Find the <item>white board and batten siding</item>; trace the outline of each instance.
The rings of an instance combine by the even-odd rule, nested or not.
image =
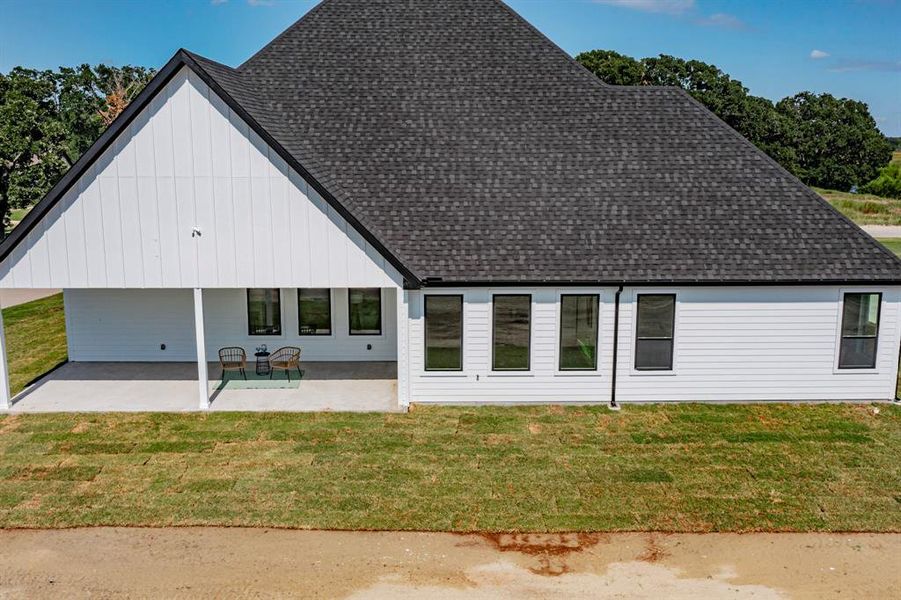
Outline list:
[[[402,277],[381,255],[192,72],[183,68],[138,116],[0,266],[0,288],[115,288],[402,287]]]
[[[68,289],[64,293],[69,359],[75,361],[167,362],[196,360],[196,350],[192,291],[185,289],[110,290]],[[398,291],[390,287],[382,290],[382,335],[349,336],[347,289],[332,289],[332,334],[328,336],[299,336],[298,331],[297,292],[295,288],[281,289],[281,312],[282,334],[278,336],[252,336],[248,334],[246,289],[213,289],[204,291],[204,325],[207,360],[216,362],[218,349],[227,346],[242,346],[251,358],[256,347],[266,344],[270,351],[288,345],[302,347],[304,361],[397,361],[398,336],[396,300]]]
[[[894,398],[901,338],[901,287],[846,288],[828,286],[690,287],[657,289],[625,288],[621,297],[616,399],[623,402],[689,401],[886,400]],[[424,371],[424,332],[423,295],[431,292],[410,292],[409,316],[410,394],[412,402],[604,402],[610,398],[613,336],[614,289],[501,289],[443,290],[439,293],[455,293],[464,295],[464,371],[441,373]],[[558,372],[559,320],[559,297],[561,293],[600,293],[601,302],[599,324],[599,368],[596,374]],[[634,309],[638,293],[675,293],[677,297],[674,350],[673,372],[639,372],[634,370]],[[523,373],[493,373],[491,369],[492,313],[491,297],[495,293],[532,293],[531,371]],[[883,293],[876,368],[871,370],[837,370],[837,359],[842,295],[846,290]]]

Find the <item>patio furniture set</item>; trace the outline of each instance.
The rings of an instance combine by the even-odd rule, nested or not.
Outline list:
[[[264,376],[268,374],[271,380],[275,371],[284,371],[289,382],[291,378],[291,371],[296,370],[299,376],[303,376],[299,364],[301,352],[300,348],[287,346],[270,353],[265,350],[258,351],[254,355],[256,359],[255,371],[257,375]],[[219,350],[219,357],[224,379],[228,371],[237,371],[246,379],[247,355],[244,349],[240,347],[226,347]]]

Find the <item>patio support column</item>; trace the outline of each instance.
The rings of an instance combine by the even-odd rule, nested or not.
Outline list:
[[[10,409],[10,395],[9,376],[4,325],[2,315],[2,311],[0,311],[0,410]]]
[[[409,409],[410,402],[409,385],[409,357],[410,353],[409,344],[409,291],[397,287],[396,294],[397,328],[397,392],[399,408],[405,411]]]
[[[203,302],[202,288],[194,288],[193,292],[194,302],[194,317],[196,336],[198,379],[199,409],[204,410],[209,410],[209,395],[208,368],[206,358],[204,325]]]

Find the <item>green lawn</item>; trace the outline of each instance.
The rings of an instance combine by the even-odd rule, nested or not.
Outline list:
[[[878,241],[894,253],[899,256],[901,256],[901,239],[894,238],[896,239],[879,239]]]
[[[628,406],[615,413],[604,407],[418,407],[408,414],[57,414],[0,416],[0,527],[65,527],[89,525],[211,525],[354,529],[473,531],[477,530],[852,531],[901,531],[901,408],[889,405],[686,405]],[[4,311],[15,389],[66,356],[62,306],[59,296]]]
[[[860,225],[901,225],[901,199],[888,198],[867,194],[856,194],[819,188],[812,188],[827,200],[830,204],[855,222]],[[901,152],[895,151],[891,162],[901,162]]]
[[[16,209],[11,210],[10,215],[10,219],[14,222],[18,222],[22,220],[30,211],[31,207],[26,208],[22,208]]]
[[[849,531],[901,531],[901,407],[887,406],[835,405],[687,405],[626,407],[617,414],[602,407],[418,408],[409,414],[262,414],[20,415],[0,420],[0,527],[63,527],[93,525],[212,525],[355,529],[478,531],[482,530]]]
[[[8,347],[8,357],[10,372],[11,391],[14,395],[33,379],[51,369],[66,359],[67,353],[62,293],[55,296],[2,310]]]

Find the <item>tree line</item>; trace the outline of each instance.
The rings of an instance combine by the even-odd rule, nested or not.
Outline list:
[[[779,163],[809,185],[845,191],[854,190],[901,197],[901,165],[888,165],[899,139],[888,140],[878,129],[865,103],[806,91],[775,102],[750,94],[746,87],[711,64],[664,55],[639,60],[608,50],[594,50],[577,55],[577,60],[609,85],[660,85],[681,87]],[[101,64],[93,67],[86,65],[55,70],[35,70],[18,67],[0,76],[0,212],[4,231],[9,223],[11,209],[26,208],[42,198],[155,74],[152,69],[135,66],[113,67]]]
[[[92,144],[153,76],[154,71],[143,67],[126,66],[122,67],[80,65],[73,68],[63,67],[57,70],[36,70],[16,67],[7,74],[0,73],[0,212],[4,231],[9,224],[10,210],[17,208],[27,208],[42,198],[46,193]]]
[[[594,50],[577,55],[576,60],[608,84],[637,86],[648,85],[677,86],[686,91],[759,148],[808,185],[844,191],[859,190],[868,192],[869,183],[891,171],[889,164],[895,144],[880,132],[865,102],[804,91],[774,103],[766,98],[751,95],[745,86],[713,65],[695,60],[686,60],[666,55],[637,59],[607,50]]]

